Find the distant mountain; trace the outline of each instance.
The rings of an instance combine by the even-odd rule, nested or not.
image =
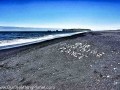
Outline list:
[[[24,27],[20,27],[6,26],[0,26],[0,31],[50,31],[61,30],[63,29],[55,28],[38,28]]]
[[[62,31],[68,32],[69,31],[73,32],[86,31],[91,31],[91,29],[84,29],[81,28],[77,29],[63,29]]]

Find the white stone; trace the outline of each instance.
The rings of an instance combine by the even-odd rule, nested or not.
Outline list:
[[[113,68],[115,70],[118,68]]]
[[[115,81],[114,80],[114,85],[117,85],[119,83]]]
[[[107,78],[110,78],[110,75],[107,75]]]

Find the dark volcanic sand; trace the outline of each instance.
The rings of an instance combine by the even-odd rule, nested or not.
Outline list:
[[[69,37],[51,40],[46,42],[41,43],[27,46],[14,49],[0,51],[0,86],[8,86],[6,85],[15,86],[13,85],[22,86],[20,85],[29,86],[33,85],[42,86],[55,86],[54,90],[120,90],[120,32],[115,31],[117,32],[91,32],[83,34],[76,35]]]

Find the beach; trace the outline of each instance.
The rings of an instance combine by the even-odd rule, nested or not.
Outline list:
[[[120,32],[118,31],[93,31],[91,32],[87,32],[70,36],[66,37],[63,37],[45,41],[43,42],[33,44],[20,47],[3,50],[0,51],[0,86],[8,86],[6,85],[15,86],[13,85],[20,86],[35,86],[33,85],[40,86],[51,86],[55,87],[50,89],[53,90],[120,90]],[[41,90],[45,90],[43,89],[38,89]]]

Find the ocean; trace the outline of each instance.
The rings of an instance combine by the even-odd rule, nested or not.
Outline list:
[[[21,46],[30,44],[37,43],[44,41],[49,40],[56,38],[58,38],[72,35],[77,33],[79,32],[69,32],[55,31],[50,32],[52,31],[43,31],[29,32],[22,32],[24,31],[20,32],[20,31],[18,32],[0,32],[0,50],[5,49],[7,49]]]

